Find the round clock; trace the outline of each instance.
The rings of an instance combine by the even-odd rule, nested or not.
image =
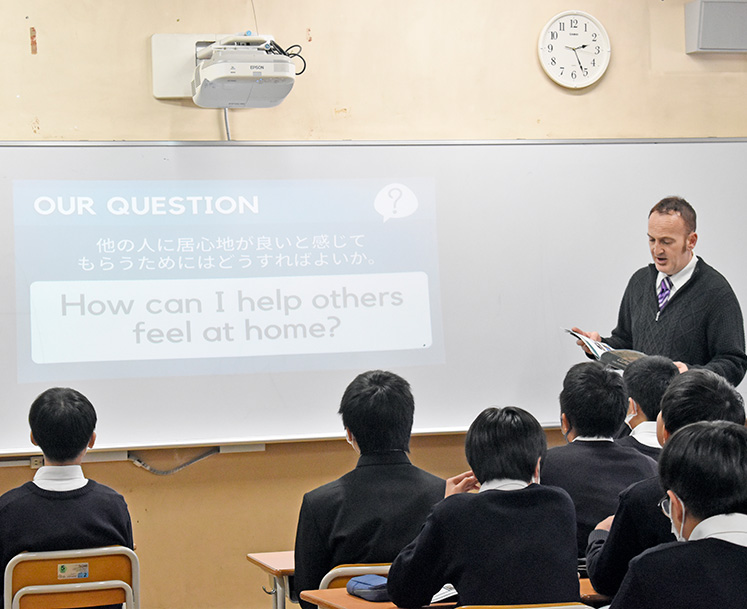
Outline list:
[[[590,14],[580,11],[565,11],[553,17],[544,27],[539,37],[538,50],[539,58],[542,68],[553,81],[562,86],[575,89],[586,87],[598,81],[604,74],[609,64],[611,48],[608,35],[601,23]]]

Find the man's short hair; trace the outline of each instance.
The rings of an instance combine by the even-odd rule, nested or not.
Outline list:
[[[359,374],[346,388],[341,401],[339,412],[342,416],[343,424],[353,434],[362,454],[395,450],[409,451],[409,442],[414,416],[414,401],[408,381],[391,372],[374,370]]]
[[[620,374],[598,362],[586,362],[574,365],[566,374],[560,396],[561,413],[565,415],[572,430],[579,436],[597,436],[612,437],[623,423],[627,409],[624,384]]]
[[[50,388],[39,395],[32,404],[29,413],[29,423],[34,439],[48,460],[59,463],[63,463],[74,460],[86,449],[94,432],[97,420],[95,409],[89,400],[82,393],[70,388]]]
[[[686,425],[697,422],[722,420],[744,425],[745,421],[745,412],[743,399],[739,392],[725,379],[711,370],[699,368],[689,370],[675,377],[670,383],[661,400],[661,416],[665,429],[672,434]]]
[[[465,443],[466,458],[473,472],[480,483],[497,479],[514,479],[530,482],[534,474],[538,459],[544,456],[547,448],[545,433],[536,418],[528,412],[518,407],[497,408],[488,408],[478,415],[468,430]]]
[[[737,512],[747,514],[747,429],[742,425],[724,421],[712,421],[689,424],[677,431],[666,444],[659,458],[659,473],[663,487],[674,492],[686,506],[686,510],[699,520],[717,515]]]
[[[679,370],[671,359],[661,356],[646,356],[632,362],[624,370],[623,378],[628,396],[634,400],[640,407],[643,413],[649,421],[654,421],[657,417],[660,410],[661,398],[672,379],[679,374]]]
[[[650,210],[649,217],[654,213],[671,214],[679,214],[684,221],[688,233],[692,233],[696,231],[696,224],[697,218],[695,210],[685,199],[675,196],[663,198]]]

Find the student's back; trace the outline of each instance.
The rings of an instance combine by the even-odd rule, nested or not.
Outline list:
[[[7,564],[14,556],[25,551],[46,551],[84,549],[113,545],[122,545],[133,549],[132,525],[127,506],[122,496],[108,487],[86,479],[80,464],[86,452],[95,442],[96,413],[88,399],[77,391],[66,388],[52,388],[39,395],[31,406],[29,417],[32,442],[41,447],[46,464],[36,472],[33,480],[0,496],[0,568],[4,571]],[[0,597],[0,609],[4,603]]]

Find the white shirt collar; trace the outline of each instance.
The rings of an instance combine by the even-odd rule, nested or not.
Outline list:
[[[529,483],[521,480],[509,479],[494,479],[482,483],[478,492],[481,492],[489,490],[500,490],[504,491],[519,490],[527,487]]]
[[[593,436],[577,436],[571,441],[574,442],[578,440],[581,441],[606,441],[613,442],[613,437]]]
[[[65,466],[44,466],[38,469],[34,477],[33,482],[40,488],[44,490],[55,491],[66,491],[75,490],[83,487],[87,484],[87,480],[84,475],[80,465],[67,465]]]
[[[656,433],[656,421],[645,421],[640,423],[634,428],[631,431],[630,436],[634,438],[643,445],[655,448],[661,448]]]
[[[686,266],[678,272],[668,277],[672,282],[670,297],[690,279],[693,273],[698,259],[694,253],[692,257]],[[663,278],[668,276],[664,273],[660,271],[657,273],[656,286],[657,294],[660,285]]]
[[[689,538],[689,541],[712,538],[718,539],[741,546],[747,547],[747,514],[737,513],[715,515],[703,520],[694,528]]]

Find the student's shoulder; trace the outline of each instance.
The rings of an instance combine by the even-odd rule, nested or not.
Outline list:
[[[20,486],[12,489],[6,492],[0,496],[0,510],[6,509],[6,507],[24,499],[33,493],[34,486],[33,482],[27,482]]]
[[[112,500],[119,500],[124,501],[124,497],[119,492],[112,488],[103,484],[99,483],[94,480],[88,479],[87,485],[81,489],[97,497],[103,497]]]

